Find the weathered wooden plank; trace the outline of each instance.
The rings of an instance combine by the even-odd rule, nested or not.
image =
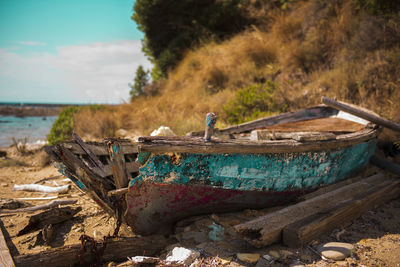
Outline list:
[[[376,166],[380,168],[388,171],[394,174],[399,175],[400,175],[400,165],[397,164],[382,158],[378,157],[374,155],[374,156],[371,157],[370,162]]]
[[[87,154],[91,160],[94,165],[97,166],[99,171],[104,173],[104,166],[92,151],[84,141],[75,133],[73,133],[73,137],[74,139],[82,148]]]
[[[83,184],[85,188],[83,190],[103,208],[110,214],[113,215],[112,204],[108,201],[107,196],[107,191],[114,189],[114,185],[105,179],[101,178],[90,169],[80,160],[68,149],[61,145],[58,145],[53,152],[65,165],[68,171],[74,175],[74,177],[79,177],[79,181]]]
[[[9,267],[13,267],[15,266],[6,242],[2,231],[0,227],[0,266]]]
[[[63,146],[61,145],[56,147],[56,152],[58,156],[66,166],[69,170],[71,172],[80,178],[81,182],[87,187],[100,190],[102,184],[105,190],[109,190],[113,189],[113,185],[112,185],[106,180],[101,178],[95,173],[87,166],[75,155],[69,150]],[[82,172],[86,172],[90,178],[86,179],[81,174]]]
[[[313,119],[329,117],[337,114],[337,110],[324,106],[315,107],[304,109],[293,112],[289,112],[256,120],[249,122],[226,128],[220,130],[221,133],[228,134],[239,133],[255,129],[273,125],[286,123],[300,121],[308,119],[309,120]]]
[[[135,256],[139,255],[154,256],[158,255],[165,247],[173,243],[174,239],[167,239],[162,236],[150,236],[146,237],[121,237],[108,239],[102,258],[103,262],[126,260],[127,257]],[[80,261],[78,257],[81,249],[81,244],[72,245],[50,249],[32,254],[21,255],[13,257],[17,266],[41,267],[46,266],[59,267],[80,265]],[[88,266],[92,263],[96,263],[95,257],[91,252],[92,242],[88,242],[86,245],[86,251],[82,257],[85,262],[84,266]]]
[[[117,189],[119,188],[123,188],[127,186],[129,182],[124,155],[121,150],[121,146],[119,142],[117,141],[111,141],[108,143],[108,147],[110,158],[112,163],[112,167],[113,175],[115,183]]]
[[[326,132],[276,132],[268,130],[255,130],[251,132],[251,136],[250,139],[255,141],[258,140],[275,140],[292,139],[298,141],[319,141],[332,140],[336,139],[336,135],[332,133]]]
[[[160,137],[139,137],[139,152],[166,153],[170,152],[189,153],[275,153],[287,153],[298,152],[317,151],[341,148],[364,142],[376,137],[379,133],[381,129],[373,129],[367,128],[359,132],[335,136],[337,138],[333,140],[300,142],[295,140],[275,140],[259,141],[231,140],[213,139],[206,143],[202,138],[194,137],[176,137],[172,138]]]
[[[321,235],[329,232],[338,227],[341,227],[362,215],[362,213],[373,208],[375,206],[383,203],[398,196],[400,192],[400,180],[390,180],[382,183],[359,195],[338,204],[321,212],[318,212],[306,218],[297,221],[285,227],[282,233],[282,239],[284,244],[291,247],[299,247],[317,238]]]
[[[346,200],[360,193],[372,188],[384,178],[384,174],[380,173],[353,184],[351,184],[333,191],[299,203],[258,218],[242,224],[236,225],[234,228],[243,238],[256,247],[262,247],[281,240],[281,232],[286,226],[308,217],[327,208],[331,207],[342,201]]]
[[[328,98],[323,96],[322,98],[322,102],[327,105],[329,106],[343,111],[354,115],[382,126],[386,127],[395,131],[396,131],[400,132],[400,124],[397,123],[386,119],[381,117],[375,113],[354,105]]]
[[[109,156],[107,144],[105,143],[99,143],[87,142],[86,144],[89,149],[97,156]],[[121,149],[124,154],[133,154],[138,153],[138,151],[137,146],[135,142],[130,142],[126,141],[122,143],[121,144],[122,148]],[[79,155],[86,154],[86,153],[79,144],[71,142],[67,142],[69,143],[64,143],[63,146],[69,149],[75,154],[81,154]]]
[[[137,172],[139,171],[139,164],[136,162],[127,162],[126,165],[126,169],[128,173]],[[113,171],[112,164],[110,164],[104,166],[104,172],[101,177],[103,178],[108,176],[113,175]],[[93,168],[93,171],[97,173],[97,168]]]
[[[320,118],[324,118],[336,115],[339,111],[326,106],[317,106],[312,108],[302,109],[297,111],[284,113],[263,118],[244,123],[234,126],[229,127],[222,129],[215,129],[216,135],[226,135],[247,132],[258,128],[262,128],[274,125],[300,121],[307,120],[311,120]],[[188,136],[204,136],[205,131],[194,132],[188,133]]]

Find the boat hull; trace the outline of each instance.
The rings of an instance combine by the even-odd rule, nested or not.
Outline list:
[[[131,186],[126,196],[128,213],[125,217],[127,222],[132,228],[135,233],[143,235],[157,234],[165,234],[172,230],[173,223],[187,217],[194,215],[235,211],[242,210],[248,208],[256,209],[284,204],[294,200],[299,196],[306,192],[302,190],[283,192],[252,191],[246,190],[232,190],[215,187],[200,185],[165,184],[149,182],[143,182]]]
[[[314,190],[325,185],[333,184],[350,176],[367,164],[375,149],[376,138],[368,141],[343,148],[319,151],[290,153],[240,154],[220,154],[214,153],[204,154],[184,153],[148,154],[142,153],[141,158],[143,165],[140,169],[140,175],[131,180],[126,198],[128,211],[125,217],[128,223],[136,233],[144,235],[165,231],[176,221],[189,216],[213,212],[224,212],[252,208],[263,208],[282,204],[295,200],[297,196]]]

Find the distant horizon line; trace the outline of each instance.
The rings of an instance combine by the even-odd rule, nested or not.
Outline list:
[[[0,101],[0,105],[5,105],[20,106],[21,104],[25,106],[38,106],[43,105],[60,106],[77,105],[81,106],[94,105],[118,105],[123,103],[116,104],[116,103],[111,104],[109,103],[94,103],[70,102],[44,102],[24,101]]]

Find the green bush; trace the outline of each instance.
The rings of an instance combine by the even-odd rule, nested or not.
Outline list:
[[[235,95],[234,99],[233,99],[223,106],[227,121],[232,124],[237,124],[256,119],[262,117],[270,115],[277,112],[284,112],[288,110],[288,105],[284,103],[276,103],[274,94],[277,88],[277,84],[267,80],[264,84],[254,84],[246,88],[238,90]]]
[[[54,123],[47,138],[49,145],[54,145],[58,143],[63,142],[69,139],[71,139],[71,136],[73,132],[74,125],[74,121],[73,117],[76,112],[80,109],[76,106],[70,106],[65,108],[64,108],[60,113],[57,119]],[[93,108],[95,109],[100,107],[101,106],[97,105]]]
[[[241,9],[241,0],[226,0],[222,1],[214,0],[187,0],[183,1],[165,0],[136,0],[134,7],[134,12],[132,19],[137,23],[138,27],[145,35],[143,42],[143,50],[155,67],[157,71],[161,71],[161,76],[165,77],[168,70],[176,65],[182,57],[186,50],[199,44],[200,40],[209,38],[219,40],[226,38],[244,29],[252,23],[244,16],[244,13]]]

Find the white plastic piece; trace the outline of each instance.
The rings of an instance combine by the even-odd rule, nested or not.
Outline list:
[[[15,184],[13,188],[13,190],[18,191],[26,191],[35,192],[54,193],[67,193],[70,187],[70,185],[66,185],[57,187],[53,187],[35,184],[29,184],[19,185]]]

